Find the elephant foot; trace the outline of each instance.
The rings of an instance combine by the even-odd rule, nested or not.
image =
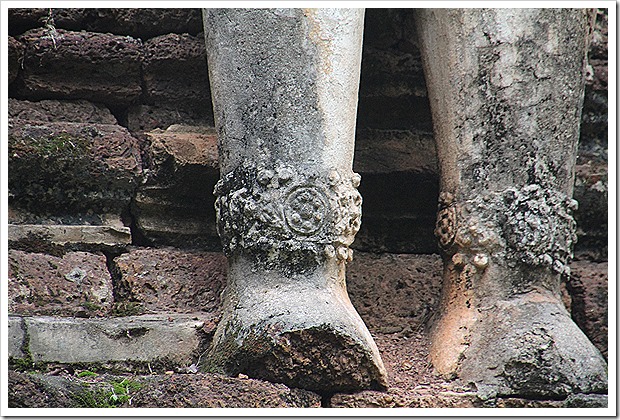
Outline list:
[[[254,378],[261,379],[319,392],[332,392],[368,389],[385,389],[387,385],[386,373],[377,348],[367,328],[351,304],[345,290],[337,286],[329,287],[320,287],[295,282],[272,287],[250,287],[230,299],[223,318],[219,325],[207,359],[206,370],[234,376],[242,373]]]
[[[466,322],[454,322],[454,318],[444,317],[435,328],[432,354],[434,364],[443,374],[457,376],[462,380],[474,384],[482,396],[516,396],[526,398],[562,398],[575,393],[598,394],[607,392],[607,365],[600,353],[573,321],[560,300],[553,293],[533,291],[504,300],[499,300],[489,307],[470,310],[463,318]],[[440,351],[445,346],[454,346],[447,351]]]
[[[444,253],[444,284],[441,314],[432,331],[431,359],[436,370],[444,376],[455,377],[475,385],[482,395],[563,398],[573,393],[605,393],[607,389],[607,366],[601,354],[572,320],[560,297],[561,280],[570,274],[569,262],[575,235],[575,223],[571,213],[577,203],[560,191],[537,185],[529,185],[519,188],[513,187],[464,200],[455,200],[453,194],[441,194],[436,233]]]

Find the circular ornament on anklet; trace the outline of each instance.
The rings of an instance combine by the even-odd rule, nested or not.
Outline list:
[[[327,211],[326,200],[323,193],[314,187],[304,186],[291,191],[285,200],[284,207],[284,213],[287,224],[291,231],[302,235],[309,236],[317,232],[321,227],[326,219]]]

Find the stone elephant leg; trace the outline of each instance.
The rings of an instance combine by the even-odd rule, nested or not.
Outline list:
[[[386,387],[386,373],[373,339],[348,298],[345,281],[345,265],[352,257],[351,244],[360,224],[362,199],[357,189],[361,178],[352,171],[354,136],[363,29],[363,9],[204,9],[203,15],[216,125],[218,131],[221,177],[215,188],[218,229],[229,264],[227,285],[224,295],[224,312],[207,358],[206,369],[233,375],[241,373],[254,377],[321,392]]]
[[[483,393],[503,395],[563,397],[571,393],[604,393],[607,388],[607,365],[599,352],[571,319],[560,298],[561,278],[571,275],[568,265],[576,235],[572,212],[578,204],[571,199],[584,85],[584,72],[590,16],[584,9],[424,9],[416,12],[416,24],[431,105],[441,171],[441,191],[436,232],[444,255],[444,281],[441,313],[432,330],[431,360],[439,373],[474,383]]]

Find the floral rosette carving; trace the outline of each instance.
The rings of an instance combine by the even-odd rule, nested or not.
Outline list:
[[[442,249],[447,253],[453,255],[452,259],[456,267],[466,267],[471,264],[479,271],[486,267],[493,256],[511,259],[533,266],[541,266],[546,267],[558,273],[570,274],[568,263],[572,255],[572,247],[576,239],[576,225],[572,213],[577,207],[577,202],[559,191],[532,184],[519,189],[510,188],[500,192],[489,193],[473,199],[457,202],[451,193],[441,192],[435,234]]]
[[[314,169],[296,168],[280,163],[271,166],[241,166],[223,177],[215,186],[217,226],[226,255],[232,257],[239,253],[249,256],[256,263],[270,269],[280,269],[286,272],[305,272],[313,269],[327,258],[336,258],[346,261],[352,260],[352,251],[349,247],[360,227],[362,198],[357,189],[361,177],[357,174],[344,174],[335,169],[321,173]]]

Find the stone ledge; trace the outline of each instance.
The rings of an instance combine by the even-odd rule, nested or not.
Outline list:
[[[43,100],[35,102],[24,100],[9,98],[8,109],[9,119],[16,119],[24,121],[36,121],[40,124],[47,122],[64,122],[83,123],[116,125],[117,121],[108,108],[101,104],[95,103],[80,99],[76,100]]]
[[[31,238],[34,236],[43,238],[51,243],[55,245],[78,244],[94,244],[112,246],[131,244],[131,231],[129,227],[121,226],[104,226],[82,225],[32,225],[28,224],[22,225],[8,224],[8,240],[17,242]]]
[[[8,358],[22,359],[26,358],[26,354],[24,351],[24,346],[26,337],[25,328],[22,317],[8,317]]]
[[[149,144],[147,151],[151,165],[144,184],[140,187],[135,197],[133,208],[137,229],[146,239],[149,244],[185,247],[192,245],[210,249],[218,249],[221,245],[215,229],[215,215],[213,189],[219,177],[216,131],[211,127],[173,125],[166,130],[155,130],[145,134]]]
[[[162,363],[172,368],[182,369],[189,367],[195,362],[199,352],[209,344],[204,342],[212,331],[213,323],[203,314],[158,314],[126,317],[98,319],[86,319],[59,317],[26,317],[10,316],[11,333],[9,343],[9,357],[27,359],[34,363],[50,363],[73,364],[128,362],[136,364],[153,362]],[[24,354],[17,349],[27,349],[28,354]]]
[[[109,262],[116,280],[113,285],[103,254],[90,252],[76,252],[60,249],[62,257],[49,255],[50,250],[42,249],[37,252],[26,252],[13,249],[9,251],[9,303],[12,313],[26,316],[47,315],[83,316],[136,315],[143,313],[194,313],[199,311],[216,322],[221,312],[220,294],[226,283],[227,263],[223,253],[173,248],[152,248],[128,246],[123,253]],[[347,285],[351,301],[372,332],[407,334],[424,327],[436,309],[442,285],[442,263],[439,255],[375,254],[355,251],[352,263],[347,267]],[[565,304],[578,324],[603,354],[607,356],[607,264],[576,260],[572,262],[573,277],[564,290]]]

